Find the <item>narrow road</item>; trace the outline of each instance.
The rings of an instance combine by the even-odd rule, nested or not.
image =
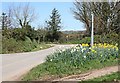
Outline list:
[[[47,56],[52,53],[53,53],[57,50],[60,49],[60,50],[69,48],[75,45],[54,45],[56,46],[47,49],[34,52],[19,53],[9,54],[1,54],[2,58],[2,81],[12,81],[17,80],[20,76],[24,74],[32,68],[38,65],[39,64],[43,63],[45,60],[46,56]]]

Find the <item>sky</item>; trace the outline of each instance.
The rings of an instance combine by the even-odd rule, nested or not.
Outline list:
[[[55,8],[59,11],[59,13],[61,16],[61,20],[62,24],[61,22],[62,27],[61,29],[62,31],[69,30],[73,30],[75,31],[80,30],[84,30],[84,26],[83,23],[75,19],[71,10],[71,8],[72,8],[74,7],[73,2],[29,2],[29,3],[30,6],[35,9],[36,15],[37,13],[37,18],[35,19],[31,25],[32,25],[32,27],[38,28],[38,24],[40,26],[45,26],[45,21],[49,20],[51,13],[54,7]],[[28,3],[28,2],[13,2],[15,3],[11,2],[3,2],[2,5],[2,11],[5,12],[6,12],[6,11],[9,7],[10,6],[13,4],[17,6],[20,4],[21,4],[23,5]]]

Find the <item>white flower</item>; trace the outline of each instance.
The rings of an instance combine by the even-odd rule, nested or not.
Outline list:
[[[82,48],[81,50],[82,54],[84,50]]]
[[[91,50],[91,46],[89,49]]]
[[[65,51],[65,49],[61,50],[64,51]]]
[[[86,56],[82,56],[85,58],[86,60]]]
[[[52,59],[49,60],[52,61]]]
[[[81,44],[80,45],[81,50],[83,48]]]
[[[80,51],[78,49],[75,51]]]
[[[62,53],[61,49],[60,51],[59,49],[59,53]]]
[[[80,49],[80,47],[76,47],[76,49]]]
[[[44,47],[39,47],[42,49]]]
[[[75,49],[73,49],[72,48],[71,53],[75,52]]]
[[[83,48],[83,50],[86,50],[86,48]]]
[[[71,53],[73,53],[74,52],[72,48]]]

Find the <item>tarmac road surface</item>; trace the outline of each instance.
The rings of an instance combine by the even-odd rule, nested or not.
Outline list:
[[[43,63],[45,60],[46,56],[47,56],[52,53],[53,53],[57,50],[59,49],[61,50],[69,48],[75,46],[73,45],[55,45],[55,46],[50,48],[38,51],[32,52],[21,53],[7,54],[1,54],[2,58],[2,66],[1,65],[0,67],[2,67],[2,77],[2,81],[13,81],[18,80],[18,78],[24,74],[32,68],[38,65],[39,64]]]

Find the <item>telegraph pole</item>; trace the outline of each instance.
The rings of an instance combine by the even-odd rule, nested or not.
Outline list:
[[[94,26],[94,16],[93,11],[91,15],[92,15],[92,24],[91,37],[91,48],[93,46],[94,38],[94,28],[93,30]]]

